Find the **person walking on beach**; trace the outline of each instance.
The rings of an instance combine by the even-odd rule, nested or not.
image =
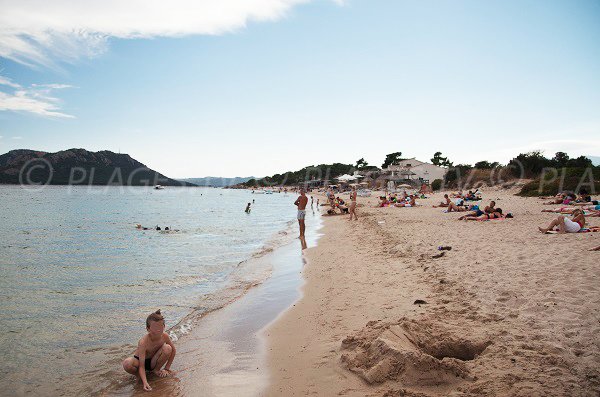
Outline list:
[[[251,203],[248,203],[246,208],[245,211],[248,215],[250,213],[251,209]]]
[[[305,234],[305,226],[306,206],[308,202],[308,198],[305,194],[305,190],[300,188],[300,195],[294,203],[297,207],[298,211],[297,213],[297,217],[299,225],[300,234],[299,238],[303,238]]]
[[[357,196],[356,187],[352,187],[352,190],[350,194],[350,198],[351,200],[349,208],[350,218],[349,220],[352,221],[353,215],[356,221],[358,218],[355,211],[357,203]]]

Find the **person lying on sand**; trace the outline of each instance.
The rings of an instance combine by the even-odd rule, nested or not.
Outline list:
[[[464,212],[472,209],[472,207],[468,207],[463,205],[457,205],[456,203],[452,202],[450,202],[447,208],[447,211],[445,212]]]
[[[133,356],[125,359],[122,364],[125,371],[140,378],[143,384],[144,391],[151,391],[152,389],[147,380],[146,372],[151,372],[160,377],[166,377],[172,374],[170,368],[175,357],[176,353],[176,349],[167,333],[165,331],[165,321],[159,310],[149,315],[146,320],[146,324],[147,334],[142,337],[139,341]],[[166,366],[161,371],[162,365]]]
[[[597,246],[597,247],[590,249],[590,251],[600,251],[600,246]]]
[[[579,209],[584,211],[588,211],[589,213],[584,215],[595,217],[600,216],[600,205],[584,205],[586,206],[571,207],[563,206],[553,209],[545,209],[540,212],[548,212],[566,214],[571,214],[575,211]]]
[[[552,196],[540,196],[537,198],[541,199],[545,199],[543,200],[549,199],[554,200],[559,198],[563,198],[563,200],[567,192],[563,191],[559,192],[556,195]]]
[[[574,194],[570,193],[569,194],[563,195],[563,197],[562,201],[558,201],[561,199],[556,199],[548,202],[542,203],[545,205],[560,204],[567,205],[571,204],[575,202],[576,197]]]
[[[390,203],[387,198],[386,196],[381,196],[379,197],[380,201],[375,207],[386,207],[390,205]]]
[[[498,219],[513,218],[513,215],[510,213],[504,215],[501,208],[497,208],[494,212],[490,213],[486,213],[479,216],[466,216],[462,219],[465,220],[469,220],[482,221],[494,219]]]
[[[543,233],[546,233],[558,226],[559,230],[558,229],[559,234],[570,233],[575,233],[580,231],[585,225],[585,217],[583,213],[579,208],[573,212],[572,220],[562,215],[555,219],[549,224],[547,228],[538,227],[539,231]]]
[[[555,196],[549,201],[543,203],[544,205],[548,205],[563,204],[563,202],[566,198],[566,194],[562,193],[560,193]]]
[[[446,201],[442,201],[439,205],[435,206],[436,205],[432,206],[435,208],[440,207],[448,207],[451,202],[450,198],[449,198],[448,194],[444,194],[444,200]]]
[[[588,203],[592,201],[590,196],[585,189],[581,189],[580,192],[579,196],[577,196],[575,202],[582,203]]]
[[[574,202],[570,203],[570,205],[575,206],[588,206],[593,205],[595,206],[600,205],[600,201],[596,200],[592,200],[589,202]]]
[[[416,200],[416,196],[410,195],[408,199],[408,201],[404,201],[395,203],[394,206],[399,207],[412,207],[417,206]]]
[[[462,220],[467,217],[469,216],[473,216],[478,217],[485,214],[490,214],[495,212],[495,205],[496,205],[495,201],[491,201],[489,205],[485,207],[483,211],[478,208],[478,206],[474,205],[467,208],[466,210],[473,210],[473,212],[462,216],[457,220]],[[459,207],[459,212],[465,211],[465,209],[461,209],[461,207]]]

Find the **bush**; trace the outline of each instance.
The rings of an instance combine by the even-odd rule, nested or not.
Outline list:
[[[563,167],[584,169],[588,167],[592,167],[592,162],[584,156],[572,159],[564,152],[557,152],[553,159],[545,158],[540,151],[534,151],[524,154],[520,154],[515,158],[510,161],[508,165],[511,169],[514,176],[519,177],[538,177],[546,168],[563,168]]]
[[[520,154],[515,158],[511,160],[508,164],[514,176],[519,177],[534,177],[540,175],[543,169],[555,166],[555,162],[543,156],[543,154],[539,151],[534,151],[524,154]],[[524,175],[521,175],[522,171]]]
[[[439,191],[441,188],[443,181],[442,179],[436,179],[431,183],[431,187],[433,191]]]
[[[518,195],[525,196],[554,195],[562,191],[571,191],[577,193],[582,189],[586,189],[589,193],[594,194],[600,192],[600,167],[592,167],[588,168],[571,168],[557,169],[555,174],[548,172],[543,175],[543,181],[541,176],[530,182],[524,185]],[[593,179],[593,186],[591,182]]]
[[[459,183],[466,177],[468,173],[472,168],[472,166],[467,164],[459,164],[459,165],[449,168],[446,174],[445,179],[447,185],[453,182]]]
[[[481,161],[476,163],[475,163],[474,167],[477,169],[491,169],[499,167],[499,163],[497,162],[493,162],[491,163],[487,161]]]

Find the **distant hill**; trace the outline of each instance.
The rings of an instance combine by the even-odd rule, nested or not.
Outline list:
[[[178,179],[181,181],[192,183],[199,186],[225,187],[226,187],[246,182],[251,179],[253,179],[256,177],[235,177],[231,178],[217,177],[210,177]]]
[[[167,177],[153,170],[126,154],[119,154],[109,151],[90,152],[84,149],[71,149],[52,153],[23,149],[19,149],[0,155],[0,184],[41,184],[46,183],[54,185],[102,185],[153,186],[157,184],[168,186],[195,186],[190,183],[178,181]]]

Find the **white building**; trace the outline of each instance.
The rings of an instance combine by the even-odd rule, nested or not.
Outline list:
[[[388,166],[384,171],[399,179],[421,180],[427,183],[430,183],[437,179],[443,179],[448,170],[447,167],[442,167],[438,166],[411,158],[402,160],[397,164]]]

